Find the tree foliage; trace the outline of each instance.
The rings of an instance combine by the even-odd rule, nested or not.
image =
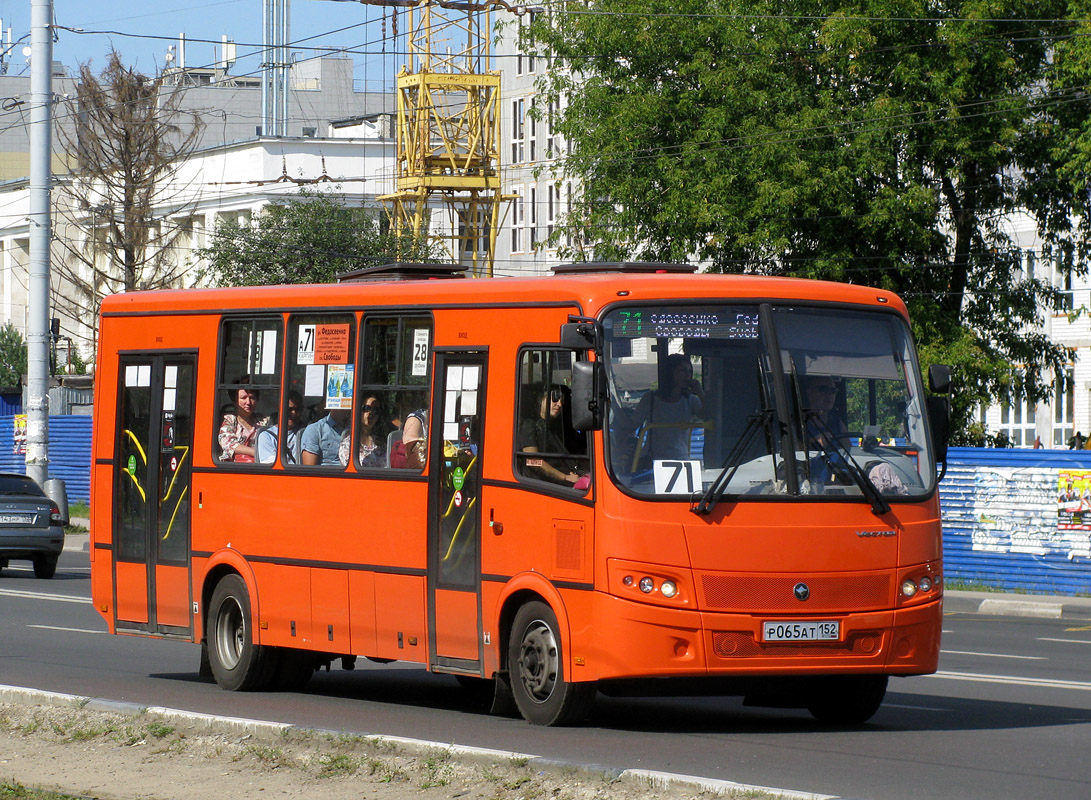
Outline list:
[[[57,128],[72,173],[65,179],[70,204],[59,208],[65,225],[82,233],[57,237],[65,256],[55,265],[72,295],[57,297],[58,309],[74,320],[86,319],[89,310],[96,316],[101,297],[115,292],[177,287],[190,264],[173,249],[189,228],[177,221],[186,219],[185,187],[179,186],[173,177],[199,144],[203,126],[197,114],[181,110],[184,89],[168,84],[163,74],[150,78],[124,65],[119,53],[111,51],[104,71],[96,75],[89,64],[82,65],[75,95],[66,116],[68,123]]]
[[[716,271],[802,276],[868,284],[898,291],[909,304],[923,361],[952,363],[956,369],[956,429],[965,428],[974,405],[1009,390],[1018,374],[1025,395],[1043,397],[1069,357],[1040,331],[1042,308],[1061,307],[1050,269],[1026,270],[1028,256],[1015,245],[1014,225],[1024,217],[1043,243],[1031,259],[1064,272],[1081,269],[1088,245],[1088,177],[1091,173],[1091,100],[1086,89],[1091,60],[1087,9],[1052,0],[956,0],[944,4],[915,0],[865,0],[837,3],[755,0],[596,0],[595,4],[570,3],[532,25],[527,45],[557,57],[567,69],[553,69],[541,82],[538,112],[557,101],[562,109],[553,124],[571,148],[557,155],[558,172],[581,183],[584,199],[566,218],[562,234],[589,245],[593,258],[700,259]]]
[[[8,322],[0,330],[0,387],[8,388],[20,386],[22,382],[22,377],[27,371],[27,347],[22,335],[12,323]]]
[[[346,205],[343,197],[304,191],[297,197],[265,206],[249,220],[226,219],[217,226],[209,246],[198,253],[206,263],[200,278],[222,286],[231,286],[333,282],[338,274],[372,266],[403,260],[418,261],[427,260],[431,254],[425,244],[400,238],[388,231],[375,211]]]

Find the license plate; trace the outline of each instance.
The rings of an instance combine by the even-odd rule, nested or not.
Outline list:
[[[35,516],[28,514],[9,514],[0,514],[0,524],[15,524],[26,525],[34,523]]]
[[[840,623],[836,621],[788,621],[763,621],[763,641],[769,642],[776,641],[835,641],[840,639]]]

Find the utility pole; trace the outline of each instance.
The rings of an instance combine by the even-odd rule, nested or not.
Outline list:
[[[48,389],[50,320],[49,308],[51,224],[50,201],[51,188],[52,64],[52,0],[31,0],[31,74],[30,145],[30,256],[29,260],[27,345],[28,355],[26,474],[44,487],[48,476]]]

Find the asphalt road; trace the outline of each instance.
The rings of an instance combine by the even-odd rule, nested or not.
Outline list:
[[[231,694],[197,678],[199,647],[190,644],[104,635],[104,624],[89,604],[89,569],[86,553],[66,551],[54,580],[36,580],[28,564],[15,563],[0,575],[0,684],[335,730],[401,736],[532,754],[566,762],[664,771],[848,798],[958,797],[964,800],[1039,797],[1080,800],[1091,797],[1091,772],[1086,763],[1091,734],[1091,621],[953,612],[946,617],[940,672],[934,676],[893,680],[884,706],[865,729],[843,730],[818,725],[805,711],[747,708],[737,698],[602,699],[586,725],[565,729],[542,729],[519,720],[487,716],[450,677],[429,674],[415,666],[362,664],[355,672],[318,673],[304,694]]]

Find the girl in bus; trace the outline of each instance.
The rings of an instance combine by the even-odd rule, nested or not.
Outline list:
[[[258,390],[239,387],[229,390],[233,405],[232,411],[225,413],[219,431],[218,440],[221,452],[219,457],[221,461],[240,463],[254,463],[256,454],[256,440],[259,429],[268,422],[257,415],[259,395]],[[236,382],[242,384],[248,383],[249,376],[244,376]]]
[[[381,403],[378,397],[372,395],[366,397],[360,411],[358,439],[358,458],[360,467],[383,467],[387,465],[386,450],[386,442],[390,427],[382,411]],[[351,450],[350,438],[347,431],[339,446],[339,459],[343,465],[347,466]]]

